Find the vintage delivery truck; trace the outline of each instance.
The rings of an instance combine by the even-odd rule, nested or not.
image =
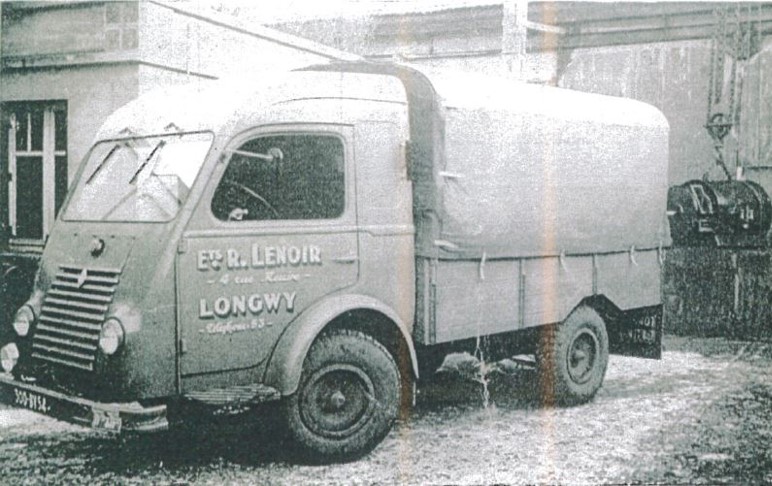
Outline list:
[[[366,63],[337,63],[266,76],[244,84],[186,88],[142,96],[113,114],[101,129],[75,180],[46,246],[31,297],[2,328],[0,394],[3,402],[102,430],[144,431],[165,430],[178,404],[188,401],[227,406],[281,399],[282,418],[298,448],[321,460],[345,460],[368,452],[388,433],[402,406],[410,403],[415,379],[432,373],[446,352],[482,348],[488,361],[519,354],[534,354],[544,402],[569,405],[589,401],[602,384],[610,351],[659,358],[662,330],[660,271],[668,235],[665,221],[669,127],[660,112],[644,103],[472,75],[430,76],[408,66]]]

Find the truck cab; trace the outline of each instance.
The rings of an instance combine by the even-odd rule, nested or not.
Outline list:
[[[391,328],[377,332],[382,347],[407,350],[408,373],[412,373],[410,334],[414,291],[413,248],[411,188],[404,159],[406,124],[404,89],[397,79],[364,75],[299,72],[240,86],[159,94],[130,104],[107,120],[84,163],[45,250],[33,295],[17,314],[17,335],[3,356],[19,360],[10,370],[18,386],[10,402],[55,415],[69,415],[72,405],[35,390],[41,388],[92,402],[113,404],[104,411],[91,403],[74,420],[100,426],[100,421],[125,429],[165,428],[164,400],[175,395],[222,401],[291,394],[297,386],[305,352],[326,323],[357,320],[361,327],[387,324]],[[269,368],[270,357],[284,362]],[[295,370],[286,362],[299,361]]]

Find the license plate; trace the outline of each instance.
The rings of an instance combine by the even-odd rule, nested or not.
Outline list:
[[[51,411],[51,405],[47,399],[47,397],[25,390],[19,389],[14,389],[14,404],[19,407],[24,408],[45,414],[49,414]]]
[[[609,347],[611,353],[644,358],[660,359],[662,351],[663,322],[661,305],[653,306],[635,309],[625,312],[624,318],[612,322],[612,326],[609,330]]]
[[[114,432],[120,432],[122,425],[122,420],[118,412],[114,412],[103,410],[92,409],[93,415],[92,424],[92,428],[105,431]]]

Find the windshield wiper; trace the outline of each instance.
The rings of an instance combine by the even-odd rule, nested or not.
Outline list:
[[[114,154],[120,147],[123,144],[115,144],[105,157],[103,159],[99,165],[89,177],[86,181],[86,184],[92,183],[91,182],[102,169],[106,164],[107,162]]]
[[[166,142],[165,140],[161,140],[153,149],[144,161],[133,175],[129,181],[129,184],[133,184],[136,180],[139,175],[145,168],[154,157],[158,150],[165,146]]]

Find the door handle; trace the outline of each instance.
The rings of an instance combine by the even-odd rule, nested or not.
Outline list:
[[[358,256],[356,255],[350,255],[346,256],[338,257],[332,259],[334,262],[344,264],[349,264],[354,263],[358,261]]]

